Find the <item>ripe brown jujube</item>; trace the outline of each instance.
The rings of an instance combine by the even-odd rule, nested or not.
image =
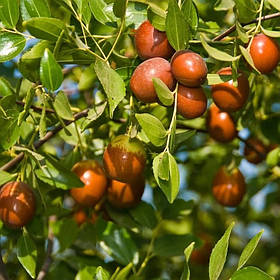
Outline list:
[[[208,70],[207,71],[207,66],[202,57],[198,54],[194,52],[187,50],[183,50],[175,53],[171,60],[171,69],[174,76],[176,80],[177,80],[182,84],[188,87],[198,87],[203,84],[206,79],[207,74]]]
[[[136,31],[135,36],[135,44],[139,57],[144,60],[155,57],[160,57],[168,59],[171,57],[174,52],[174,50],[169,43],[165,32],[157,31],[149,21],[144,21],[139,27]]]
[[[250,53],[253,60],[255,66],[261,73],[266,74],[270,73],[271,72],[275,69],[279,62],[280,58],[280,52],[278,43],[276,41],[269,37],[264,34],[257,34],[253,39],[250,48]]]
[[[237,79],[238,85],[236,88],[233,84],[233,80],[228,81],[220,84],[211,85],[212,97],[216,105],[222,110],[228,112],[234,112],[242,108],[247,101],[249,94],[249,81],[244,73],[240,73],[240,75]],[[224,75],[232,75],[232,69],[229,67],[220,70],[217,74]]]
[[[236,127],[234,121],[230,115],[229,113],[221,111],[215,104],[212,104],[209,109],[207,117],[207,128],[209,133],[212,138],[219,142],[223,142],[224,143],[232,141],[236,136],[237,134]]]
[[[157,78],[161,79],[168,87],[172,91],[175,85],[175,81],[171,72],[170,63],[166,60],[162,58],[156,57],[158,58],[152,58],[147,60],[143,62],[139,65],[137,67],[132,75],[130,82],[130,87],[137,99],[145,103],[152,103],[158,100],[156,92],[153,83],[152,79]]]
[[[143,176],[139,176],[141,177],[136,177],[133,182],[128,183],[124,183],[116,180],[112,180],[109,186],[107,196],[109,203],[118,208],[128,208],[136,206],[141,200],[141,198],[143,194],[145,186],[145,180]]]
[[[188,119],[191,119],[199,117],[205,113],[207,106],[207,99],[204,92],[202,87],[194,88],[190,88],[180,85],[179,84],[178,90],[177,103],[177,107],[178,113],[179,113],[184,117]]]
[[[104,153],[103,158],[104,168],[106,173],[111,179],[120,181],[125,182],[132,182],[143,173],[146,163],[146,153],[143,145],[141,141],[133,137],[133,139],[126,135],[119,135],[108,145]]]
[[[248,145],[245,145],[244,152],[244,153],[246,160],[250,162],[250,163],[257,164],[263,161],[264,160],[267,153],[267,149],[263,142],[258,139],[255,138],[251,138],[247,140],[248,143],[256,149],[259,153],[258,153]]]
[[[73,166],[72,170],[80,179],[85,185],[80,188],[73,188],[69,191],[71,195],[78,204],[85,206],[92,206],[96,204],[104,195],[107,187],[108,181],[104,172],[101,165],[97,161],[93,160],[84,160],[86,161],[81,161],[77,163]]]
[[[226,170],[226,167],[222,166],[218,171],[215,176],[213,181],[212,190],[213,194],[215,198],[221,205],[229,207],[235,207],[240,204],[243,198],[246,191],[246,185],[245,180],[243,175],[238,168],[236,168],[230,172]]]
[[[20,228],[26,225],[33,217],[35,213],[36,209],[36,201],[35,196],[32,190],[26,183],[20,182],[9,182],[4,185],[0,190],[0,218],[7,227],[14,228]]]
[[[211,236],[207,235],[209,234],[202,233],[200,234],[198,234],[198,236],[203,242],[202,246],[193,250],[191,255],[190,259],[193,264],[202,265],[206,265],[208,264],[211,253],[213,246],[213,242]]]

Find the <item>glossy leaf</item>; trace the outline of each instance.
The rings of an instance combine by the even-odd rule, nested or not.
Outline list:
[[[237,10],[237,14],[238,18],[241,23],[246,23],[256,18],[257,11],[258,7],[256,1],[254,0],[235,0],[235,6]]]
[[[113,279],[117,280],[126,280],[129,274],[133,267],[133,265],[134,264],[130,263],[125,267],[117,274],[116,278]]]
[[[158,97],[161,103],[166,106],[170,106],[173,104],[174,100],[174,94],[172,93],[164,82],[158,78],[153,78],[153,84]]]
[[[167,14],[165,10],[151,2],[150,4],[149,2],[149,7],[147,10],[147,17],[148,19],[156,29],[161,31],[165,31],[166,14]]]
[[[8,27],[9,28],[14,28],[16,25],[18,21],[19,17],[19,3],[18,1],[4,0],[0,0],[0,19],[4,25]]]
[[[55,18],[39,17],[35,17],[28,20],[24,23],[27,29],[30,33],[32,35],[39,39],[42,39],[52,41],[57,41],[61,33],[65,28],[65,23],[60,20]]]
[[[91,0],[93,1],[89,1],[89,5],[92,13],[96,20],[103,24],[107,24],[105,23],[111,22],[111,20],[107,13],[106,14],[105,7],[108,5],[102,0]]]
[[[109,272],[104,269],[100,266],[98,268],[97,266],[95,277],[96,280],[108,280],[110,279],[110,275]]]
[[[116,17],[121,18],[125,16],[126,6],[126,0],[115,0],[114,3],[113,7],[113,11]]]
[[[69,101],[67,97],[63,91],[60,91],[55,98],[53,105],[55,109],[55,110],[60,117],[66,120],[74,120],[73,113],[72,115],[71,107],[69,103]]]
[[[197,10],[192,0],[185,0],[182,5],[182,7],[181,9],[184,15],[185,20],[186,20],[193,34],[194,35],[195,35],[198,27],[199,18],[198,15]]]
[[[232,275],[231,280],[246,280],[250,279],[259,280],[274,280],[274,278],[270,276],[261,270],[255,267],[249,266],[250,267],[246,267],[238,271],[237,271]]]
[[[268,0],[269,3],[275,8],[280,11],[280,4],[278,0]]]
[[[203,46],[206,51],[208,52],[209,56],[210,56],[217,60],[222,61],[234,61],[240,58],[240,56],[234,57],[225,52],[219,50],[213,47],[208,44],[202,34],[200,37]]]
[[[211,74],[207,74],[207,84],[210,85],[218,84],[226,82],[232,80],[232,76],[231,75],[227,75]]]
[[[258,234],[254,236],[246,246],[242,252],[240,256],[238,264],[238,268],[236,269],[239,269],[245,265],[245,264],[251,256],[256,248],[264,231],[265,230],[263,230],[258,233]]]
[[[1,96],[6,96],[15,94],[15,93],[11,85],[4,77],[0,77],[0,90]]]
[[[209,276],[210,280],[217,280],[219,277],[223,269],[226,259],[228,248],[229,240],[232,229],[234,225],[233,221],[229,227],[228,227],[226,231],[222,237],[216,244],[212,251],[210,258],[209,269]]]
[[[96,267],[88,266],[85,267],[81,269],[80,269],[75,278],[75,280],[91,280],[93,279],[93,275],[95,275],[96,271]]]
[[[239,47],[243,56],[245,59],[255,71],[259,74],[261,74],[257,68],[255,66],[253,60],[249,51],[242,46],[240,45]]]
[[[118,105],[123,99],[125,97],[126,91],[124,82],[117,72],[107,65],[107,63],[97,59],[94,68],[98,78],[102,85],[107,96],[109,104],[110,112],[110,116],[112,119],[114,111]]]
[[[153,145],[158,146],[163,146],[166,141],[166,133],[167,133],[162,123],[155,116],[145,113],[141,114],[137,114],[135,115],[140,125],[149,139]]]
[[[280,31],[277,31],[265,29],[262,27],[261,28],[262,32],[266,35],[273,38],[279,38],[280,36]]]
[[[6,33],[0,33],[0,62],[2,62],[10,60],[17,56],[18,54],[22,52],[24,48],[26,43],[26,39],[22,35],[5,32]]]
[[[167,37],[169,42],[175,50],[180,50],[185,49],[185,48],[188,44],[189,38],[190,40],[189,33],[189,27],[184,17],[184,15],[180,9],[176,0],[169,0],[168,13],[167,12],[166,23],[166,31]]]
[[[190,278],[190,271],[188,263],[190,257],[194,247],[194,244],[196,243],[192,242],[184,251],[185,259],[184,270],[182,275],[180,279],[181,280],[189,280]]]
[[[2,185],[8,182],[13,180],[17,175],[15,173],[14,175],[9,173],[5,171],[0,170],[0,185]]]
[[[33,17],[51,17],[50,9],[46,0],[21,0],[21,9],[22,15],[24,20],[27,20]]]
[[[63,80],[63,76],[61,67],[60,66],[56,61],[53,54],[49,51],[51,50],[46,49],[40,63],[40,78],[44,86],[51,91],[53,91],[57,90],[60,86]]]
[[[269,152],[266,159],[266,164],[267,162],[268,166],[274,167],[275,166],[279,163],[280,157],[280,148],[278,148],[280,147],[276,148]]]
[[[17,244],[17,257],[19,261],[30,276],[34,279],[36,275],[36,271],[37,251],[36,246],[32,239],[30,237],[25,231],[22,236],[18,239]]]

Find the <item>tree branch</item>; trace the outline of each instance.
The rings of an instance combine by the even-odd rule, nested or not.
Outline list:
[[[5,264],[4,264],[2,259],[2,255],[0,253],[0,280],[9,280],[9,278],[7,274]],[[1,249],[0,247],[0,251],[1,253]]]
[[[46,257],[42,267],[36,279],[37,280],[43,280],[47,274],[51,265],[52,261],[52,254],[54,242],[54,235],[52,230],[51,223],[55,222],[56,220],[56,216],[54,215],[49,217],[48,236],[47,244]]]
[[[214,38],[213,41],[219,41],[226,37],[230,34],[236,30],[236,25],[234,25],[219,35]],[[273,14],[272,14],[261,17],[261,20],[264,21],[280,17],[280,12],[278,12]],[[247,23],[242,24],[242,26],[251,25],[249,24],[257,23],[259,20],[259,18],[257,18]]]
[[[43,138],[39,140],[34,143],[34,148],[37,149],[54,136],[61,130],[63,129],[62,125],[59,125],[47,133],[46,134]],[[6,171],[8,170],[17,164],[23,159],[24,155],[24,153],[20,153],[20,154],[0,168],[1,171]],[[65,121],[65,125],[67,126],[76,121],[82,118],[87,117],[89,109],[86,109],[74,115],[74,120],[69,121]]]

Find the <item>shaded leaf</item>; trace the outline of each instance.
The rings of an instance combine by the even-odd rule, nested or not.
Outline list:
[[[246,280],[250,279],[259,280],[274,280],[274,278],[270,276],[261,270],[255,267],[249,266],[235,272],[232,276],[231,280]]]

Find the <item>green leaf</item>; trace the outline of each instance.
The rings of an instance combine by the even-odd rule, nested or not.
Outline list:
[[[249,38],[249,37],[244,29],[241,24],[237,21],[236,22],[236,28],[239,38],[242,42],[246,44],[247,42],[248,44]]]
[[[95,275],[96,271],[96,267],[87,266],[79,270],[78,274],[76,275],[75,280],[91,280],[93,279],[93,275]]]
[[[273,38],[279,38],[280,36],[280,31],[276,31],[265,29],[262,27],[261,28],[262,32],[266,35]]]
[[[190,234],[182,235],[173,235],[169,234],[160,237],[155,240],[154,247],[154,253],[158,256],[163,257],[182,256],[184,252],[184,248],[194,241],[195,240],[194,236]]]
[[[8,27],[9,28],[14,28],[16,25],[18,21],[19,17],[19,3],[18,1],[4,0],[0,0],[0,19],[4,25]]]
[[[275,8],[280,11],[280,4],[278,0],[268,0],[269,3]]]
[[[72,115],[71,107],[69,103],[69,101],[67,97],[64,93],[63,91],[59,91],[59,92],[55,98],[53,105],[55,109],[55,110],[60,117],[66,120],[74,120],[73,113]]]
[[[0,77],[0,92],[2,97],[5,96],[11,95],[15,94],[15,93],[11,85],[4,77]]]
[[[100,266],[98,268],[97,266],[95,277],[96,280],[109,280],[110,278],[110,273],[104,269]]]
[[[125,96],[126,93],[125,84],[124,82],[117,72],[107,65],[107,63],[102,61],[103,60],[96,60],[96,62],[94,68],[96,72],[98,78],[101,83],[108,98],[109,105],[110,111],[110,118],[114,117],[113,116],[113,113],[116,108],[121,101],[122,101]]]
[[[242,252],[238,263],[238,267],[237,270],[238,270],[245,265],[245,264],[251,256],[256,248],[264,231],[265,230],[263,230],[258,233],[258,234],[254,236],[246,246]]]
[[[192,137],[196,134],[196,131],[194,130],[188,130],[184,129],[180,130],[177,129],[176,132],[175,141],[175,145],[178,146],[183,143],[185,143]]]
[[[181,9],[183,13],[184,17],[188,24],[191,30],[193,35],[195,35],[197,30],[198,26],[199,19],[197,10],[192,0],[185,0],[182,5],[182,7]]]
[[[109,22],[111,22],[111,20],[107,13],[105,9],[107,5],[103,0],[91,0],[93,1],[89,1],[89,5],[92,13],[96,20],[103,24],[105,24]]]
[[[190,37],[189,31],[189,27],[184,17],[184,15],[180,9],[176,0],[169,0],[168,13],[167,12],[166,23],[166,31],[167,37],[169,42],[176,51],[180,50],[185,49],[188,44]]]
[[[34,88],[31,87],[28,91],[26,97],[25,103],[24,105],[24,109],[19,115],[18,122],[18,126],[22,125],[21,124],[25,119],[28,114],[29,110],[31,106],[35,95],[35,91]]]
[[[40,155],[40,154],[29,149],[25,147],[13,146],[15,147],[13,147],[15,151],[25,152],[27,154],[33,158],[34,160],[39,161],[39,162],[44,160],[44,156]]]
[[[268,153],[266,160],[267,165],[271,167],[272,167],[276,166],[279,162],[280,158],[280,148],[276,148],[274,149]]]
[[[117,280],[126,280],[133,266],[133,265],[134,264],[130,263],[125,267],[117,274],[116,278],[113,279]]]
[[[8,182],[13,180],[17,175],[15,174],[9,174],[8,172],[2,171],[0,169],[0,186]]]
[[[216,12],[217,11],[227,11],[233,8],[235,4],[234,1],[235,0],[218,0],[215,4],[214,8]]]
[[[153,163],[153,170],[155,179],[157,183],[161,189],[164,193],[170,203],[174,203],[173,202],[177,196],[178,192],[179,192],[180,182],[179,170],[176,161],[173,156],[169,153],[168,154],[168,158],[169,166],[168,164],[169,175],[169,179],[167,180],[162,180],[159,176],[160,169],[158,168],[160,165],[159,161],[161,160],[162,154],[161,154],[154,158]]]
[[[231,75],[227,75],[211,74],[207,74],[207,79],[208,85],[213,85],[222,83],[232,80],[232,76]]]
[[[47,158],[46,163],[41,169],[35,170],[35,172],[36,176],[41,180],[46,183],[57,188],[63,189],[65,190],[77,187],[83,187],[84,185],[80,180],[74,173],[60,165],[59,162],[58,162],[50,157]]]
[[[144,114],[136,114],[135,116],[143,130],[153,145],[157,146],[161,146],[165,144],[166,140],[166,137],[167,133],[161,121],[154,116],[146,113],[142,113]]]
[[[82,91],[89,90],[94,88],[94,84],[97,78],[96,74],[93,68],[93,65],[89,66],[91,67],[88,67],[83,71],[79,80],[78,87],[79,90]]]
[[[158,78],[154,78],[152,79],[155,90],[159,99],[162,104],[166,106],[170,106],[172,105],[174,101],[174,97],[173,93],[172,93],[164,82],[163,82]]]
[[[165,219],[170,219],[170,220],[174,219],[183,218],[187,216],[191,213],[194,206],[194,201],[192,200],[186,201],[182,199],[177,199],[172,203],[174,204],[169,205],[163,210],[162,217]]]
[[[2,62],[10,60],[17,56],[18,54],[22,52],[25,46],[26,42],[25,38],[22,35],[5,32],[4,33],[0,33],[0,62]],[[15,2],[17,1],[13,1],[11,2]]]
[[[229,227],[228,227],[226,231],[222,237],[217,243],[212,251],[210,258],[209,269],[209,276],[210,280],[217,280],[219,277],[221,273],[225,263],[228,249],[229,240],[231,232],[235,223],[233,221]]]
[[[23,20],[27,20],[33,17],[51,17],[50,9],[46,0],[20,0],[21,2],[21,13],[23,17]]]
[[[132,216],[135,221],[136,221],[141,225],[152,229],[153,228],[155,227],[157,223],[157,219],[156,217],[154,208],[149,204],[145,202],[141,201],[137,206],[129,210],[130,215]]]
[[[125,16],[126,8],[126,0],[115,0],[114,3],[113,7],[113,11],[116,17],[121,18],[123,18]]]
[[[153,2],[149,3],[149,7],[147,10],[147,17],[148,19],[157,30],[161,31],[165,31],[166,13],[166,11],[162,9],[153,3],[151,3]]]
[[[57,41],[61,33],[65,28],[65,26],[64,22],[60,20],[55,18],[41,17],[34,17],[24,22],[24,24],[27,29],[30,33],[32,35],[39,39],[42,39],[52,41]]]
[[[129,2],[126,10],[125,19],[126,26],[136,29],[147,19],[147,7],[145,4],[136,2]]]
[[[235,272],[232,277],[231,280],[246,280],[250,279],[259,280],[274,280],[274,278],[270,276],[261,270],[255,267],[249,266]]]
[[[115,259],[119,263],[123,265],[127,265],[130,263],[137,264],[139,260],[139,254],[136,246],[134,242],[131,238],[128,232],[123,228],[118,228],[111,223],[109,223],[106,230],[103,233],[101,245],[105,251]]]
[[[56,222],[52,225],[53,229],[54,235],[58,238],[60,246],[59,250],[61,252],[70,247],[76,239],[78,235],[79,230],[77,224],[73,218],[65,218]]]
[[[259,74],[261,74],[257,68],[255,66],[252,58],[249,51],[242,46],[240,45],[239,47],[243,56],[245,59],[255,71]]]
[[[246,23],[256,18],[256,16],[258,8],[257,4],[255,0],[235,0],[235,5],[237,10],[237,14],[238,18],[241,23]],[[275,0],[276,3],[277,0]]]
[[[24,232],[22,236],[18,239],[17,244],[17,257],[19,261],[30,276],[34,279],[36,275],[36,270],[37,250],[35,244],[31,238],[29,237],[28,233]]]
[[[240,57],[241,56],[234,57],[230,55],[225,52],[219,50],[209,45],[206,41],[203,35],[200,36],[200,37],[202,45],[209,55],[210,56],[217,60],[222,61],[234,61],[239,59]]]
[[[153,169],[156,170],[157,170],[158,175],[160,179],[167,181],[169,180],[169,157],[167,152],[162,152],[154,158],[153,163]]]
[[[40,78],[44,86],[51,91],[53,91],[57,90],[60,86],[63,80],[63,75],[62,70],[60,66],[56,61],[53,54],[51,53],[49,49],[46,49],[40,63]]]
[[[185,259],[184,270],[182,275],[180,279],[181,280],[189,280],[190,278],[190,271],[188,263],[190,257],[194,247],[195,242],[192,242],[184,251]]]

